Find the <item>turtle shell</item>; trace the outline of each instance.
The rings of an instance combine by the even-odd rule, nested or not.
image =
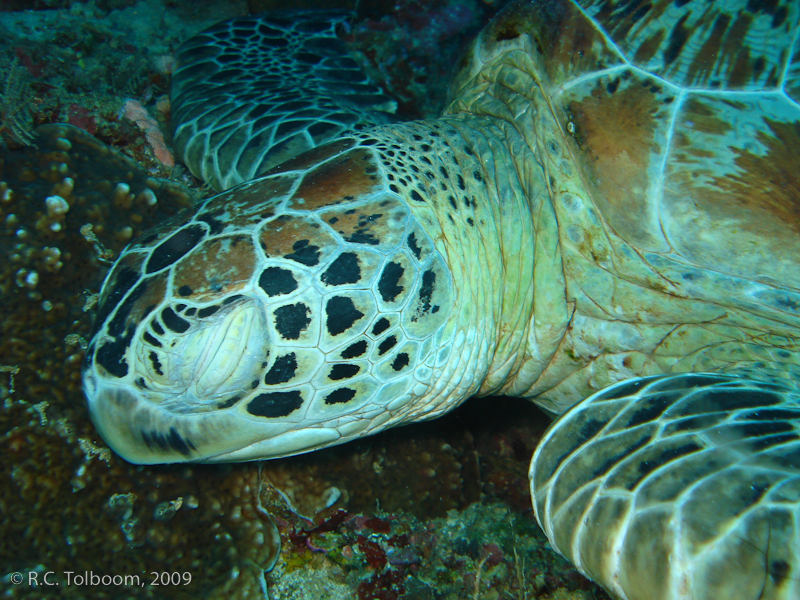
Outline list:
[[[613,237],[658,270],[661,259],[687,266],[681,273],[684,283],[713,271],[725,277],[796,289],[800,287],[800,80],[799,3],[787,1],[591,0],[544,0],[514,3],[480,35],[454,84],[449,114],[463,112],[494,115],[510,122],[539,150],[562,233],[562,245],[598,262],[614,261],[599,247]],[[572,220],[572,231],[562,226],[577,202],[591,206],[586,222]],[[783,296],[771,308],[796,312],[799,307]],[[722,293],[706,284],[705,295]],[[602,227],[591,232],[596,216]]]

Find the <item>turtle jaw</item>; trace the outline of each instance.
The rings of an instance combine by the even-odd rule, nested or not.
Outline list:
[[[295,429],[292,423],[277,423],[267,428],[264,424],[248,423],[235,415],[224,411],[179,414],[170,412],[144,398],[137,390],[99,378],[91,370],[84,373],[84,386],[91,418],[98,432],[110,448],[123,459],[134,464],[148,464],[240,462],[281,457],[304,453],[346,441],[348,438],[335,428],[322,426],[313,428]]]
[[[233,445],[244,446],[251,442],[251,437],[232,416],[220,412],[190,415],[172,414],[147,401],[133,390],[124,385],[117,385],[99,378],[91,370],[84,373],[84,387],[91,418],[96,428],[109,447],[125,460],[135,464],[158,464],[182,462],[205,462],[217,454],[223,453]]]

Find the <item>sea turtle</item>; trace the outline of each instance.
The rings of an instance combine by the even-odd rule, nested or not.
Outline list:
[[[245,461],[291,455],[341,443],[402,423],[436,417],[474,395],[505,394],[529,398],[557,416],[532,458],[530,477],[535,514],[555,549],[619,598],[800,598],[800,236],[800,77],[799,4],[791,1],[540,0],[512,2],[476,39],[454,79],[450,103],[440,119],[359,128],[357,123],[379,119],[387,99],[367,82],[334,42],[330,19],[245,19],[219,26],[189,42],[180,55],[173,96],[177,144],[193,170],[221,188],[268,171],[204,202],[127,247],[103,286],[95,334],[86,353],[84,383],[92,418],[107,443],[133,463]],[[351,128],[336,139],[272,167],[337,130]]]

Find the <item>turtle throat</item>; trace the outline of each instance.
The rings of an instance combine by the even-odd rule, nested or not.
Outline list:
[[[456,296],[454,317],[448,323],[451,333],[447,373],[439,374],[451,396],[462,400],[472,395],[504,394],[528,387],[530,356],[526,355],[536,293],[534,281],[537,270],[549,270],[558,253],[552,249],[557,232],[553,230],[540,242],[530,198],[540,202],[545,188],[542,171],[530,167],[537,164],[533,152],[512,127],[498,119],[460,115],[436,120],[395,125],[390,128],[392,137],[409,150],[406,156],[399,156],[388,168],[389,189],[406,198],[413,214],[436,242],[437,249],[445,256],[455,284]],[[548,250],[547,261],[537,260],[537,252]],[[371,133],[375,135],[389,128],[378,128]],[[518,382],[521,374],[526,376],[526,381]]]

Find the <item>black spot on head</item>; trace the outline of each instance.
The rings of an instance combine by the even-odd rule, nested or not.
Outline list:
[[[363,339],[348,346],[340,355],[342,359],[350,359],[361,356],[366,352],[367,348],[367,342]]]
[[[380,357],[390,350],[397,344],[397,340],[396,336],[392,335],[381,342],[378,348]]]
[[[277,267],[267,267],[262,273],[259,278],[259,286],[264,290],[267,295],[271,297],[288,294],[297,289],[298,285],[291,271]]]
[[[279,334],[286,340],[294,340],[299,339],[301,332],[305,330],[312,321],[308,315],[310,311],[308,307],[302,303],[296,303],[291,305],[281,306],[275,310],[275,326]]]
[[[275,418],[286,417],[301,407],[303,403],[303,399],[300,391],[296,390],[288,392],[273,392],[261,394],[256,397],[248,403],[247,410],[251,415],[271,418]]]
[[[438,311],[438,307],[434,307],[431,311],[431,301],[435,286],[436,274],[431,268],[423,273],[422,282],[419,293],[419,305],[417,311],[412,317],[412,321],[416,322],[420,316]]]
[[[164,374],[161,368],[162,366],[158,358],[158,356],[154,351],[150,351],[148,355],[153,368],[158,375],[163,376]]]
[[[473,176],[476,181],[481,182],[483,181],[481,173],[477,170],[473,171]]]
[[[421,195],[420,193],[413,189],[412,189],[410,193],[410,195],[411,199],[417,202],[425,202],[425,200]]]
[[[174,450],[187,457],[192,456],[192,451],[196,449],[189,440],[185,440],[177,431],[175,427],[171,427],[168,434],[165,435],[157,431],[146,432],[142,431],[142,438],[145,444],[149,449],[155,446],[162,450]]]
[[[204,319],[214,314],[221,308],[217,305],[211,305],[213,306],[206,307],[198,310],[197,313],[198,318]]]
[[[197,220],[204,222],[209,226],[209,232],[211,235],[215,235],[223,231],[225,224],[217,218],[222,215],[224,211],[221,209],[217,209],[212,211],[198,215]]]
[[[145,273],[153,273],[173,264],[194,248],[205,236],[205,228],[199,225],[195,224],[179,230],[156,247],[151,254],[146,264]]]
[[[321,274],[320,278],[323,283],[333,286],[358,283],[361,278],[361,271],[357,254],[352,252],[344,252],[337,257],[325,271]]]
[[[133,289],[124,301],[118,306],[113,318],[109,321],[107,329],[108,334],[115,337],[121,335],[126,329],[126,324],[135,303],[144,295],[147,290],[148,284],[148,280],[144,279]]]
[[[156,347],[161,348],[162,346],[161,342],[153,336],[148,332],[146,331],[143,336],[144,341],[149,344]]]
[[[237,403],[242,397],[238,395],[234,395],[234,396],[222,402],[217,405],[217,409],[224,409],[229,408]]]
[[[440,166],[439,169],[440,174],[446,179],[449,179],[449,173],[447,169],[443,166]]]
[[[466,220],[469,226],[474,226],[474,220],[470,217],[469,216]]]
[[[409,355],[406,353],[399,353],[391,364],[392,369],[395,371],[399,371],[408,366],[409,362]]]
[[[96,356],[96,360],[110,375],[120,378],[125,377],[128,372],[128,365],[124,355],[129,345],[135,331],[135,327],[131,325],[125,334],[116,337],[113,341],[105,343],[99,347]]]
[[[187,285],[182,285],[178,290],[178,294],[183,297],[190,296],[191,296],[193,292],[192,288]]]
[[[404,269],[400,263],[396,262],[390,262],[384,268],[378,284],[378,290],[384,302],[393,302],[403,290],[403,286],[397,285],[404,273]]]
[[[95,324],[92,333],[92,337],[97,331],[127,292],[139,281],[139,276],[137,272],[127,267],[122,267],[113,275],[113,284],[103,303],[101,305],[95,318]]]
[[[453,195],[449,195],[448,198],[450,204],[453,209],[457,211],[458,207],[455,197]]]
[[[268,385],[274,385],[289,382],[295,375],[298,366],[295,352],[277,357],[273,365],[264,377],[264,383]]]
[[[333,365],[329,373],[328,378],[335,381],[354,377],[360,370],[360,366],[351,364],[342,363]]]
[[[374,325],[372,329],[372,335],[376,336],[382,333],[387,330],[390,326],[390,322],[387,318],[383,317],[377,321]]]
[[[319,262],[320,254],[319,247],[310,244],[308,240],[299,240],[293,244],[293,252],[283,257],[307,266],[316,266]]]
[[[161,320],[167,328],[176,333],[185,333],[190,327],[190,323],[176,314],[170,307],[165,307],[160,314]]]
[[[460,190],[462,190],[462,191],[466,189],[464,177],[460,174],[458,174],[457,177],[457,184]]]
[[[606,89],[608,93],[613,95],[616,91],[620,82],[618,78],[611,81],[606,85]]]
[[[326,396],[324,402],[328,405],[346,403],[355,397],[356,391],[349,388],[338,388]]]
[[[351,298],[344,296],[335,296],[329,300],[326,306],[326,313],[327,317],[326,324],[328,331],[332,336],[336,336],[351,328],[354,324],[365,315],[356,308]]]

